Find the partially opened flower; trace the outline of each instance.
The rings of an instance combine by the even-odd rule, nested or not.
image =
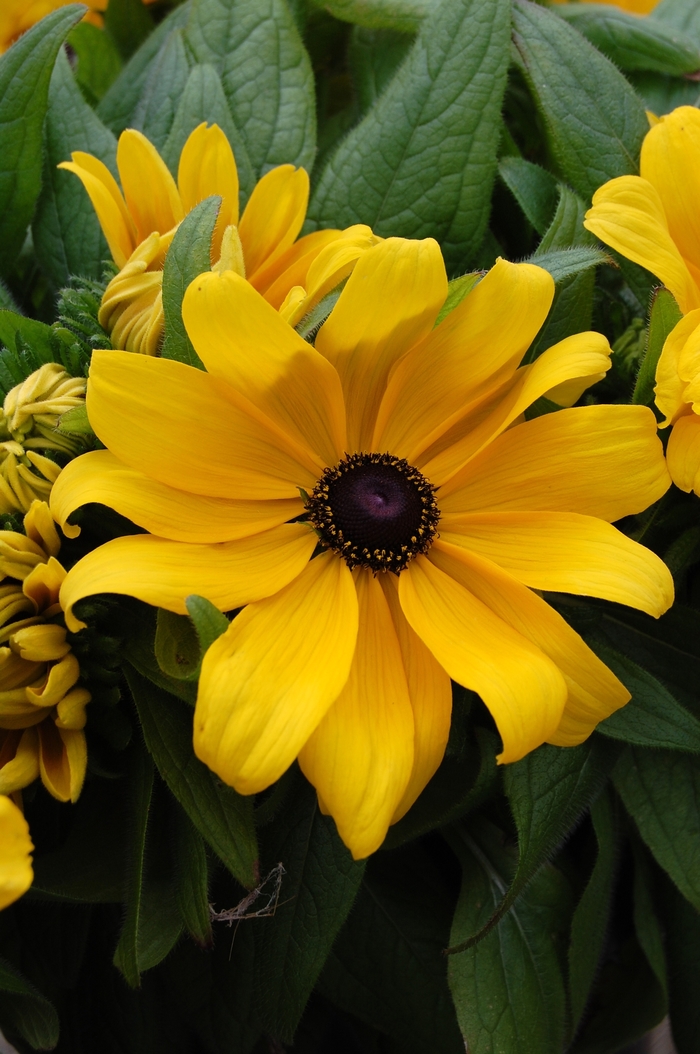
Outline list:
[[[640,176],[623,176],[606,183],[596,193],[583,225],[624,256],[650,270],[672,292],[684,316],[666,340],[656,371],[656,404],[665,417],[662,426],[674,425],[667,448],[668,465],[674,483],[683,490],[700,494],[700,180],[700,110],[685,105],[660,118],[646,136],[641,151]]]
[[[155,355],[165,330],[162,297],[164,260],[180,221],[200,202],[213,194],[223,198],[211,249],[212,264],[223,270],[233,270],[248,280],[294,326],[325,294],[347,277],[360,253],[378,241],[369,228],[360,224],[345,231],[321,230],[296,241],[305,218],[310,185],[306,171],[287,164],[276,167],[259,179],[239,220],[239,182],[235,159],[227,138],[219,126],[201,123],[189,136],[180,155],[177,184],[154,146],[142,133],[129,128],[120,135],[116,154],[122,189],[103,163],[87,153],[73,152],[71,161],[58,165],[80,177],[91,199],[114,260],[120,270],[105,291],[98,321],[110,335],[114,348]]]
[[[27,823],[21,811],[8,797],[0,795],[0,910],[6,908],[26,892],[33,880],[31,854],[34,847],[31,840]]]
[[[555,400],[603,376],[609,365],[609,344],[595,332],[569,337],[526,366],[518,365],[549,311],[555,287],[549,273],[535,266],[500,261],[437,327],[434,323],[448,291],[444,265],[436,242],[390,239],[363,254],[312,348],[247,283],[233,273],[201,275],[186,291],[182,317],[208,373],[171,361],[97,351],[93,359],[87,397],[90,422],[107,449],[89,453],[67,466],[53,491],[53,509],[61,524],[82,503],[103,502],[151,533],[118,538],[85,556],[69,573],[60,592],[69,628],[82,626],[71,609],[80,598],[99,592],[124,593],[180,613],[188,593],[202,594],[224,611],[243,608],[203,661],[195,719],[195,752],[223,779],[246,795],[267,788],[297,759],[356,858],[371,853],[421,792],[443,757],[450,721],[450,677],[483,696],[504,741],[500,761],[514,761],[544,742],[580,744],[600,720],[628,701],[629,692],[535,590],[567,591],[622,601],[658,616],[672,601],[672,580],[663,562],[607,522],[644,509],[670,484],[651,410],[635,406],[584,406],[523,422],[525,408],[545,393]]]
[[[67,639],[58,592],[66,573],[57,559],[61,542],[46,502],[35,501],[24,519],[25,534],[0,530],[0,663],[0,795],[23,789],[40,776],[47,790],[60,801],[77,801],[85,775],[87,752],[83,729],[86,721],[85,708],[91,697],[86,689],[78,685],[80,667]]]

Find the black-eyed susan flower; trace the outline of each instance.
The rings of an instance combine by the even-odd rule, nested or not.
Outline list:
[[[593,206],[586,215],[585,226],[621,254],[653,272],[673,294],[684,316],[668,337],[657,366],[655,395],[657,406],[665,418],[660,427],[673,426],[667,449],[668,466],[674,483],[684,491],[700,494],[700,186],[696,174],[700,169],[700,111],[686,105],[659,119],[647,133],[642,147],[639,176],[622,176],[603,185],[593,196]]]
[[[288,164],[275,167],[259,179],[239,220],[239,181],[234,155],[224,132],[216,125],[201,124],[189,136],[180,155],[177,184],[154,146],[142,133],[128,128],[118,139],[117,160],[122,189],[103,163],[87,153],[73,152],[71,161],[58,165],[80,177],[91,199],[114,260],[120,270],[105,289],[98,321],[110,335],[114,348],[155,355],[163,335],[162,281],[165,257],[179,223],[193,207],[209,195],[221,195],[222,205],[214,232],[211,251],[212,264],[219,270],[233,270],[249,281],[293,325],[329,291],[347,277],[360,253],[379,240],[367,226],[359,225],[344,230],[321,230],[296,241],[305,218],[310,185],[306,171]]]
[[[88,690],[78,685],[81,669],[66,637],[58,591],[67,573],[57,559],[61,542],[46,502],[35,501],[24,519],[25,534],[0,530],[0,717],[0,795],[22,790],[39,776],[47,790],[60,801],[76,801],[84,781],[87,753],[83,729],[86,722],[85,708],[91,697]]]
[[[63,435],[56,430],[59,417],[84,402],[86,384],[85,379],[72,377],[58,363],[47,363],[9,391],[5,398],[0,416],[0,514],[27,513],[35,500],[46,500],[61,470],[61,462],[73,457],[84,448],[80,438]]]
[[[7,907],[24,894],[33,882],[33,874],[31,854],[34,847],[31,840],[27,823],[21,811],[8,797],[0,795],[0,910]]]
[[[182,318],[208,373],[172,361],[98,351],[93,358],[87,398],[90,421],[107,449],[89,453],[67,465],[52,493],[53,509],[61,524],[82,503],[103,502],[151,533],[118,538],[87,555],[69,572],[60,593],[70,629],[83,625],[71,611],[77,599],[99,592],[124,593],[181,613],[188,593],[202,594],[224,611],[243,608],[204,658],[195,715],[194,750],[224,780],[246,795],[267,788],[297,759],[356,858],[379,847],[389,826],[409,808],[441,762],[450,725],[450,677],[482,695],[502,736],[501,762],[513,762],[542,743],[577,744],[630,697],[627,690],[536,590],[564,591],[607,598],[659,615],[672,603],[672,580],[660,559],[613,528],[610,522],[647,508],[670,485],[652,411],[638,406],[584,406],[523,422],[523,411],[542,394],[565,402],[608,370],[610,347],[599,333],[580,333],[550,348],[530,365],[518,366],[549,311],[555,287],[549,274],[536,266],[499,261],[453,312],[434,326],[448,289],[444,265],[436,242],[392,239],[364,252],[312,347],[237,274],[204,273],[187,289]]]

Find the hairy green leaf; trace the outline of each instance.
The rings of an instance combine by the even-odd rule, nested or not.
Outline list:
[[[130,57],[149,35],[155,27],[152,18],[142,0],[111,0],[105,14],[105,30],[111,36],[120,52],[125,59]]]
[[[508,24],[509,0],[495,0],[487,6],[477,0],[455,0],[440,6],[424,22],[413,49],[375,105],[330,158],[319,179],[309,210],[310,221],[317,228],[366,222],[380,235],[397,235],[415,238],[434,236],[441,242],[449,271],[465,267],[478,251],[487,226],[499,136],[500,115],[509,57]]]
[[[348,49],[348,60],[361,115],[366,113],[382,94],[411,49],[414,37],[405,33],[398,33],[391,30],[374,30],[358,26],[352,32]]]
[[[633,890],[633,912],[635,931],[639,943],[667,999],[668,996],[668,975],[664,945],[665,941],[662,924],[657,914],[654,900],[653,875],[647,850],[637,837],[632,837],[632,844],[634,867]]]
[[[198,678],[201,660],[200,646],[197,633],[190,618],[162,609],[158,609],[155,642],[155,656],[160,668],[166,675],[181,680],[194,680]]]
[[[86,22],[80,22],[69,34],[68,43],[77,56],[77,66],[75,70],[75,78],[83,94],[90,105],[96,105],[119,74],[122,64],[119,53],[110,37],[96,26]]]
[[[663,0],[648,16],[649,21],[656,22],[680,35],[700,48],[700,8],[691,0]]]
[[[407,33],[418,31],[423,20],[431,14],[437,5],[438,0],[312,0],[319,6],[330,12],[337,19],[372,29],[387,29]]]
[[[672,75],[680,75],[694,72],[700,68],[700,47],[695,46],[679,33],[665,27],[661,21],[641,18],[610,5],[602,4],[587,4],[581,7],[571,4],[556,9],[558,15],[564,18],[589,40],[594,46],[623,70],[649,70]]]
[[[220,635],[229,628],[229,620],[206,598],[192,594],[185,599],[185,604],[198,636],[202,656]]]
[[[478,283],[483,275],[483,272],[478,271],[463,275],[452,280],[448,284],[448,292],[447,297],[436,319],[435,325],[439,325],[447,315],[459,305]]]
[[[650,751],[637,747],[628,747],[621,756],[613,772],[614,782],[626,808],[634,820],[641,836],[659,864],[668,874],[686,899],[700,910],[700,769],[695,758],[678,752],[666,751]]]
[[[499,163],[498,170],[501,177],[513,194],[528,220],[540,235],[544,236],[554,217],[559,198],[559,187],[554,176],[542,167],[519,157],[505,157]]]
[[[243,137],[255,174],[259,176],[276,165],[290,163],[310,169],[315,155],[315,96],[312,69],[292,15],[285,0],[194,0],[187,30],[187,41],[197,62],[211,64],[220,76],[236,127]]]
[[[313,787],[298,780],[296,792],[288,797],[280,813],[266,829],[262,845],[267,868],[281,862],[285,869],[280,898],[274,917],[255,921],[255,979],[256,1007],[260,1020],[271,1034],[291,1042],[304,1009],[333,943],[355,899],[365,869],[365,861],[355,862],[338,836],[333,820],[321,814]]]
[[[663,288],[658,288],[653,292],[649,320],[649,326],[646,349],[636,381],[632,398],[632,403],[648,405],[653,401],[656,370],[663,346],[668,336],[682,316],[674,297],[669,291]]]
[[[134,111],[130,126],[140,131],[161,151],[168,137],[179,103],[190,73],[190,69],[185,49],[182,30],[176,28],[168,37],[163,47],[150,66],[140,99]]]
[[[73,25],[79,21],[86,9],[83,4],[72,4],[50,13],[19,39],[0,59],[0,273],[8,273],[21,248],[40,193],[43,161],[43,127],[47,109],[50,80],[58,51]]]
[[[579,194],[588,200],[601,184],[614,177],[637,172],[641,143],[648,129],[648,123],[641,100],[615,66],[554,12],[525,0],[514,0],[513,21],[515,54],[546,127],[553,156],[563,176]]]
[[[569,924],[570,893],[559,872],[549,866],[540,871],[511,913],[480,943],[448,959],[448,978],[461,1030],[469,1054],[561,1054],[565,1024],[565,996],[559,940]],[[471,933],[484,928],[506,890],[514,865],[514,854],[504,846],[501,833],[485,820],[469,830],[461,825],[451,828],[449,841],[462,867],[462,883],[450,937],[451,945],[464,947]]]
[[[57,1045],[59,1037],[59,1020],[58,1015],[52,1004],[9,962],[0,958],[0,992],[4,994],[0,1000],[0,1019],[5,1027],[11,1025],[34,1050],[51,1050]],[[5,997],[4,993],[10,993],[10,998]]]
[[[528,262],[535,264],[548,271],[558,284],[580,275],[605,263],[611,263],[611,259],[604,251],[591,247],[572,247],[570,248],[538,253],[531,257]]]
[[[93,206],[81,182],[75,174],[57,168],[59,162],[70,160],[72,151],[84,151],[98,158],[116,175],[116,139],[102,123],[84,99],[74,79],[65,53],[59,53],[51,80],[45,130],[45,152],[44,181],[33,225],[34,242],[43,268],[55,289],[67,285],[71,275],[77,274],[91,278],[101,277],[105,260],[109,259],[110,254]]]
[[[666,935],[666,953],[668,962],[670,1015],[673,1040],[677,1054],[696,1054],[698,1037],[700,1033],[700,1001],[698,997],[698,979],[700,975],[700,914],[669,882],[664,884],[660,900],[663,910]]]
[[[160,774],[195,826],[233,875],[245,886],[252,888],[255,884],[258,851],[252,816],[252,799],[241,797],[232,789],[223,785],[213,773],[195,757],[192,746],[191,714],[178,705],[174,699],[130,668],[126,674],[140,717],[146,743]]]
[[[211,268],[210,251],[213,233],[222,199],[212,196],[199,203],[185,218],[179,226],[166,257],[163,275],[163,308],[165,319],[165,337],[161,353],[164,358],[175,359],[200,369],[204,368],[187,334],[182,317],[181,306],[186,289],[196,277]]]
[[[200,945],[209,945],[212,939],[208,892],[209,882],[208,866],[206,852],[202,837],[182,808],[176,807],[174,811],[175,831],[176,901],[182,920],[186,929]]]

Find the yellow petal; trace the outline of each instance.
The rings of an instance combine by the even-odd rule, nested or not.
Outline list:
[[[673,603],[673,581],[667,567],[654,553],[630,539],[602,519],[573,513],[535,512],[492,512],[483,514],[448,515],[440,523],[440,538],[478,554],[495,563],[527,586],[541,590],[598,597],[637,608],[657,618]]]
[[[5,795],[24,788],[33,782],[39,775],[39,741],[36,728],[27,728],[20,731],[0,732],[0,742],[2,746],[0,753],[0,794]]]
[[[335,821],[340,835],[355,859],[363,859],[379,848],[405,791],[413,768],[414,752],[414,722],[402,653],[388,604],[379,581],[366,569],[355,575],[359,607],[359,627],[354,658],[346,684],[300,752],[299,762],[303,772],[318,791],[326,808]]]
[[[610,348],[606,338],[596,332],[586,332],[573,335],[549,348],[530,365],[521,367],[512,379],[468,410],[456,424],[424,452],[409,450],[404,455],[427,475],[434,484],[451,489],[453,485],[451,478],[472,458],[521,416],[530,405],[547,392],[567,382],[604,375],[610,365]]]
[[[69,770],[69,791],[71,803],[77,801],[82,789],[85,777],[87,764],[87,746],[84,733],[80,730],[57,728],[62,741]]]
[[[122,268],[134,250],[139,240],[134,225],[116,181],[107,168],[102,162],[88,154],[81,152],[73,152],[71,162],[63,162],[58,167],[74,173],[80,178],[89,196],[96,213],[113,258],[118,267]]]
[[[41,612],[46,618],[58,613],[56,606],[61,585],[66,573],[64,568],[53,556],[46,563],[37,565],[24,579],[23,588],[25,595],[32,599],[37,611]]]
[[[61,601],[68,629],[76,631],[85,625],[72,612],[73,605],[82,598],[100,593],[114,593],[133,596],[150,604],[182,614],[186,613],[185,598],[192,594],[204,596],[223,611],[228,611],[255,600],[272,595],[300,574],[315,548],[316,538],[305,523],[285,524],[250,538],[209,545],[171,541],[148,535],[139,535],[117,538],[90,552],[69,571],[61,589]]]
[[[562,745],[575,745],[588,737],[598,723],[630,700],[630,693],[557,612],[542,599],[493,563],[474,553],[459,549],[440,539],[430,552],[433,562],[455,578],[501,619],[543,651],[559,668],[565,680],[568,692],[565,706],[560,723],[547,740]]]
[[[55,723],[57,728],[65,730],[80,730],[85,726],[87,719],[85,708],[87,703],[91,701],[91,694],[87,689],[78,687],[68,692],[57,705],[56,710]]]
[[[593,197],[593,206],[586,214],[584,226],[604,242],[623,255],[651,271],[671,290],[684,314],[700,306],[700,290],[670,233],[664,208],[656,188],[648,180],[633,176],[622,176],[610,181],[597,190]]]
[[[449,735],[452,705],[452,694],[450,678],[406,621],[400,606],[398,592],[398,578],[393,575],[380,575],[379,579],[387,600],[401,651],[414,719],[414,756],[412,772],[405,791],[392,817],[392,824],[401,818],[416,800],[439,766],[443,758]]]
[[[66,639],[66,629],[58,624],[39,624],[15,631],[10,640],[10,646],[20,657],[35,662],[44,662],[59,659],[68,654],[71,648]]]
[[[700,495],[700,417],[693,412],[678,419],[673,427],[667,449],[667,461],[672,480],[684,492],[693,492]]]
[[[79,678],[80,672],[78,661],[73,653],[69,652],[58,662],[50,666],[45,684],[37,688],[27,687],[26,692],[28,700],[37,706],[48,707],[55,706],[75,684]]]
[[[312,560],[297,579],[270,599],[248,606],[232,623],[228,631],[213,644],[203,660],[194,724],[194,747],[196,755],[229,784],[245,795],[265,789],[283,774],[339,694],[347,680],[355,648],[358,624],[358,601],[352,575],[343,561],[331,554],[323,554]]]
[[[191,211],[199,202],[212,195],[221,195],[222,203],[212,240],[211,257],[213,261],[219,258],[224,229],[230,225],[237,226],[239,214],[239,180],[234,156],[229,141],[219,126],[214,124],[209,129],[204,121],[192,131],[181,152],[178,170],[178,188],[185,214]]]
[[[370,449],[375,420],[391,369],[400,357],[430,332],[447,294],[447,280],[443,260],[437,243],[432,238],[419,241],[391,238],[365,251],[358,261],[334,309],[316,337],[316,347],[338,370],[344,390],[348,417],[348,448],[353,451]]]
[[[512,375],[547,316],[554,294],[554,281],[547,271],[529,264],[513,264],[499,259],[491,270],[453,312],[398,364],[390,380],[379,411],[372,450],[410,451],[409,460],[413,460],[457,421],[486,388],[494,387]]]
[[[243,245],[247,276],[252,280],[260,268],[268,266],[292,245],[300,231],[305,218],[309,193],[309,177],[305,170],[288,164],[278,166],[264,175],[254,188],[240,221],[239,234]]]
[[[33,878],[31,854],[34,847],[30,837],[28,825],[21,811],[8,797],[0,796],[0,910],[4,909],[24,894],[31,885]]]
[[[71,800],[71,769],[61,733],[55,726],[51,718],[47,718],[38,726],[39,744],[39,759],[40,775],[45,788],[53,797],[62,802],[67,802]]]
[[[696,281],[700,278],[700,217],[697,212],[700,199],[700,114],[696,108],[689,106],[680,106],[662,117],[650,130],[643,141],[640,162],[640,174],[653,185],[659,195],[665,214],[670,234],[681,254],[690,267]]]
[[[554,663],[539,649],[495,614],[471,592],[427,557],[418,556],[399,577],[399,594],[402,609],[410,625],[453,679],[478,693],[492,714],[504,744],[498,760],[502,762],[516,761],[548,739],[560,722],[567,694],[564,678]],[[452,558],[458,568],[458,558]]]
[[[151,142],[140,132],[133,129],[128,129],[120,135],[117,148],[117,164],[127,207],[136,227],[137,242],[141,242],[154,232],[164,234],[183,219],[184,211],[176,185],[166,165]]]
[[[232,272],[221,274],[210,272],[199,276],[186,291],[182,307],[183,320],[193,344],[210,375],[223,380],[257,407],[302,446],[307,445],[324,465],[334,465],[343,454],[346,444],[343,395],[338,375],[330,363],[296,333],[247,281]]]
[[[26,534],[30,538],[50,556],[57,557],[60,550],[61,542],[47,502],[35,500],[31,505],[23,521]]]
[[[292,498],[298,495],[298,486],[311,490],[322,470],[307,451],[297,446],[249,403],[221,381],[177,361],[124,353],[96,351],[92,356],[87,402],[90,423],[101,441],[121,461],[174,488],[219,498],[250,499]]]
[[[579,512],[612,522],[625,516],[644,511],[668,490],[669,480],[653,414],[647,407],[593,405],[562,410],[518,425],[501,435],[440,492],[439,502],[442,513],[499,510]]]
[[[95,450],[71,461],[62,472],[52,490],[51,501],[53,513],[67,536],[75,537],[80,529],[67,523],[67,518],[80,506],[90,503],[103,504],[115,510],[152,534],[177,541],[210,543],[230,541],[266,531],[300,515],[303,509],[300,497],[267,501],[226,500],[191,494],[160,483],[125,465],[107,450]]]
[[[665,341],[656,369],[655,401],[658,408],[666,416],[660,427],[666,427],[687,411],[687,406],[691,399],[686,386],[693,373],[687,369],[687,359],[694,359],[700,352],[700,309],[687,314],[678,322]]]
[[[280,255],[275,257],[271,263],[258,270],[250,282],[272,306],[279,309],[292,287],[305,284],[306,276],[310,265],[324,247],[335,240],[342,233],[334,228],[314,232],[299,239]]]

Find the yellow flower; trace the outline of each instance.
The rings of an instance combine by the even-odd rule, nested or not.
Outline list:
[[[361,252],[378,240],[367,226],[359,225],[343,231],[323,230],[296,240],[305,218],[310,185],[306,171],[287,164],[272,169],[259,180],[239,221],[239,184],[235,159],[227,138],[219,126],[202,123],[190,135],[180,155],[177,185],[155,147],[139,132],[129,128],[118,138],[117,161],[122,191],[103,162],[83,152],[73,152],[71,161],[58,166],[78,174],[90,196],[114,260],[121,272],[107,286],[99,315],[100,323],[110,335],[114,348],[156,355],[163,335],[162,279],[165,257],[179,223],[190,210],[209,195],[221,195],[222,204],[213,238],[211,261],[218,270],[233,270],[247,279],[294,326],[321,298],[348,275]]]
[[[645,15],[652,11],[658,4],[661,0],[583,0],[583,2],[602,3],[617,7],[627,12],[640,15]],[[568,0],[552,0],[552,2],[558,4],[566,2]]]
[[[659,360],[656,375],[656,403],[665,418],[660,427],[673,426],[667,449],[668,467],[674,483],[684,491],[700,492],[700,111],[686,105],[659,119],[646,135],[641,151],[640,176],[623,176],[608,182],[597,191],[583,224],[611,247],[656,275],[673,294],[684,316],[668,337]]]
[[[204,658],[195,717],[194,750],[222,779],[247,795],[275,782],[296,758],[356,858],[380,846],[388,826],[406,812],[440,764],[450,727],[450,677],[483,696],[504,741],[500,761],[513,762],[542,743],[578,744],[630,695],[536,590],[565,591],[608,598],[659,615],[672,601],[672,579],[660,559],[613,528],[609,522],[644,509],[670,485],[651,410],[635,406],[584,406],[523,422],[523,411],[538,397],[565,398],[601,377],[609,367],[609,345],[599,333],[578,334],[545,351],[532,365],[517,366],[547,316],[555,289],[549,273],[535,266],[499,261],[458,307],[434,327],[448,290],[444,265],[436,242],[389,239],[363,254],[313,346],[301,339],[247,283],[231,272],[202,274],[186,291],[182,317],[207,373],[167,360],[98,351],[93,358],[87,396],[90,421],[107,449],[89,453],[67,465],[52,493],[53,510],[60,524],[82,503],[110,505],[151,533],[112,540],[73,566],[60,591],[68,627],[82,627],[71,608],[79,598],[99,592],[123,593],[180,613],[188,593],[203,595],[224,611],[244,608]]]
[[[72,0],[2,0],[0,7],[0,54],[7,50],[20,36],[48,14],[74,1]],[[98,12],[104,12],[108,5],[108,0],[85,0],[90,9],[84,19],[98,26],[103,24],[102,16]],[[146,4],[152,3],[156,0],[142,0]]]
[[[20,809],[7,796],[0,796],[0,910],[6,908],[25,893],[33,881],[31,854],[34,847],[31,840],[27,823]]]
[[[60,540],[46,502],[35,501],[24,519],[26,535],[10,531],[0,531],[0,653],[0,794],[8,794],[25,787],[40,775],[47,790],[60,801],[77,800],[83,784],[87,758],[84,729],[90,693],[77,685],[81,670],[66,638],[66,629],[60,620],[62,612],[58,594],[66,573],[56,557],[60,549]]]

